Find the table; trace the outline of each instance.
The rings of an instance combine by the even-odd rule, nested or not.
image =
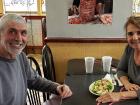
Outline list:
[[[105,76],[103,75],[99,75],[95,74],[97,75],[74,75],[66,76],[65,83],[70,86],[71,90],[73,91],[73,95],[69,98],[63,100],[61,105],[95,105],[97,104],[96,99],[99,96],[94,95],[90,93],[88,87],[89,89],[89,86],[92,82],[102,78],[103,77]],[[114,105],[140,105],[140,101],[137,99],[133,99],[131,100],[127,100],[123,101],[113,104]],[[120,87],[116,86],[115,89],[115,91],[119,91]],[[108,103],[106,104],[101,104],[104,105],[108,105]]]
[[[89,86],[92,82],[102,78],[105,76],[105,73],[103,73],[101,65],[98,61],[98,60],[96,61],[95,66],[93,71],[95,71],[91,74],[86,74],[85,71],[84,59],[73,59],[68,61],[68,68],[67,75],[65,80],[65,84],[69,85],[72,91],[73,91],[73,95],[69,98],[63,100],[61,105],[95,105],[97,104],[96,99],[99,96],[93,95],[93,94],[89,92]],[[140,105],[140,101],[137,99],[130,99],[132,100],[127,100],[112,104],[115,105]],[[120,87],[119,86],[115,86],[114,92],[115,91],[119,91],[120,89]],[[101,104],[104,105],[108,105],[108,103],[106,104]],[[119,62],[114,62],[117,63]]]

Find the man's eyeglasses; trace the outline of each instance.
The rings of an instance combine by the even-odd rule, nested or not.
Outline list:
[[[127,32],[128,37],[129,36],[133,36],[134,34],[138,34],[136,35],[140,36],[140,31],[135,31],[137,32]]]

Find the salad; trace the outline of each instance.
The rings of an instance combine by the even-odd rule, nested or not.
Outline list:
[[[97,95],[102,95],[108,92],[112,92],[114,90],[114,86],[111,81],[106,79],[101,79],[103,80],[98,80],[92,83],[89,87],[89,91],[94,94]]]

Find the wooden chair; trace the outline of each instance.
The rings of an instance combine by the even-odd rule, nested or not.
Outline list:
[[[42,102],[44,102],[43,97],[43,95],[41,100],[41,95],[44,93],[34,90],[28,89],[27,92],[27,105],[42,105]],[[39,75],[42,76],[41,73],[41,71],[38,63],[34,57],[28,55],[27,57],[31,66],[32,66],[35,71],[36,69],[36,73],[37,71]]]
[[[50,80],[55,81],[56,81],[55,70],[53,58],[53,56],[50,48],[47,44],[43,47],[42,52],[42,63],[44,75],[44,77]]]
[[[42,65],[43,69],[44,77],[47,78],[47,79],[55,82],[56,81],[55,70],[53,58],[53,56],[50,48],[47,44],[43,47],[42,52]],[[49,99],[50,93],[46,93],[48,94],[45,96],[43,95],[45,101],[46,96],[48,100]]]

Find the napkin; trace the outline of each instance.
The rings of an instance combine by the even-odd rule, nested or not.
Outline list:
[[[114,76],[113,74],[109,74],[107,73],[103,79],[107,79],[111,81],[114,85],[118,85],[116,84],[118,83],[119,86],[123,86],[123,85],[119,79],[116,73]],[[117,83],[116,82],[117,80]]]
[[[107,73],[103,79],[107,79],[112,81],[111,75]]]
[[[115,78],[111,75],[113,74],[109,74],[107,73],[103,79],[106,79],[110,81],[115,85],[116,85],[116,83]]]

